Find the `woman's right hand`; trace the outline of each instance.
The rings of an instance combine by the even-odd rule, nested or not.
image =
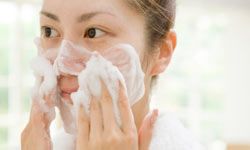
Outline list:
[[[53,113],[49,112],[44,112],[38,102],[38,100],[33,100],[32,102],[32,106],[30,114],[30,118],[28,123],[23,131],[21,135],[21,149],[24,150],[51,150],[52,148],[52,143],[51,141],[49,128],[51,123],[54,118]],[[49,100],[53,94],[53,92],[51,95],[46,98],[45,99]]]
[[[30,118],[28,123],[23,131],[21,135],[21,144],[22,150],[48,150],[52,149],[52,143],[50,137],[50,133],[49,128],[52,121],[55,117],[55,108],[57,96],[57,79],[55,74],[53,71],[53,67],[50,61],[46,58],[40,56],[36,56],[32,62],[32,68],[36,77],[36,82],[32,94],[32,106],[30,114]]]
[[[96,100],[93,96],[90,102],[90,116],[87,115],[83,107],[81,106],[78,111],[77,118],[77,127],[78,129],[76,143],[76,150],[115,150],[119,149],[128,150],[149,150],[152,137],[153,129],[155,123],[158,116],[158,110],[154,110],[151,114],[149,114],[145,117],[139,130],[139,137],[138,135],[131,107],[130,108],[129,102],[122,86],[120,86],[118,105],[118,109],[120,110],[121,126],[119,126],[115,120],[115,116],[113,108],[113,102],[108,90],[106,86],[102,83],[102,96],[100,96],[100,100]]]

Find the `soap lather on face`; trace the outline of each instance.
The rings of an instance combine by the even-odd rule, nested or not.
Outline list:
[[[140,59],[145,76],[144,80],[145,86],[145,94],[136,104],[132,106],[132,110],[135,117],[135,121],[137,128],[139,128],[144,116],[149,112],[150,94],[151,85],[152,81],[152,77],[164,71],[170,60],[174,48],[176,44],[176,40],[174,32],[168,35],[167,34],[174,21],[174,0],[147,1],[133,0],[75,0],[71,1],[53,0],[44,0],[40,16],[41,36],[41,47],[45,50],[44,53],[51,55],[50,60],[53,63],[60,52],[56,50],[62,45],[63,40],[71,41],[73,43],[84,47],[89,50],[98,51],[106,50],[111,47],[120,43],[128,43],[134,47]],[[64,94],[61,94],[70,101],[70,97],[69,95],[79,87],[76,76],[64,73],[60,73],[58,86]],[[131,80],[131,83],[137,83],[137,80]],[[45,51],[49,49],[53,51]],[[131,5],[128,5],[128,1]],[[137,92],[135,89],[133,92]]]
[[[131,45],[125,44],[120,44],[115,46],[108,49],[97,52],[89,50],[81,46],[75,44],[69,41],[64,41],[63,44],[59,50],[59,53],[54,63],[54,68],[58,76],[62,77],[61,73],[66,74],[63,76],[64,80],[59,80],[59,85],[62,91],[62,96],[68,99],[71,93],[76,91],[79,87],[78,83],[75,78],[85,69],[86,65],[90,59],[94,56],[98,56],[99,55],[105,59],[112,65],[118,68],[119,72],[123,75],[122,79],[126,81],[126,88],[132,89],[127,93],[132,102],[138,100],[142,96],[144,89],[144,74],[141,68],[139,56],[137,54],[135,49]],[[95,66],[91,66],[97,71],[102,70],[101,65]],[[69,85],[68,84],[69,82],[74,83]],[[104,68],[106,70],[110,68]],[[92,76],[91,74],[88,76]]]
[[[119,122],[120,124],[117,106],[118,92],[121,83],[128,96],[129,102],[132,105],[138,101],[144,94],[145,87],[144,86],[144,74],[141,68],[139,56],[131,45],[127,44],[120,44],[105,50],[100,51],[98,52],[89,50],[72,42],[64,40],[62,45],[58,49],[58,54],[53,63],[55,75],[59,77],[59,83],[61,99],[57,105],[60,111],[64,124],[65,129],[68,133],[75,134],[75,127],[72,123],[72,121],[75,117],[74,109],[67,104],[72,104],[78,108],[80,104],[84,106],[89,111],[90,96],[95,96],[100,97],[101,89],[101,79],[107,87],[112,98],[118,124]],[[38,49],[44,51],[50,51],[48,50],[43,50],[38,44]],[[50,77],[46,76],[45,79]]]
[[[59,0],[44,0],[43,6],[41,12],[40,24],[42,33],[41,38],[41,45],[45,50],[55,48],[60,48],[64,40],[69,41],[73,43],[84,47],[89,50],[93,51],[95,50],[100,52],[120,43],[128,43],[135,47],[140,58],[144,49],[144,30],[142,27],[144,20],[142,16],[134,13],[125,5],[123,1],[111,0],[100,1],[98,0],[91,1],[87,0],[75,0],[71,3]],[[63,73],[62,72],[58,83],[64,97],[69,99],[69,94],[77,90],[78,86],[76,76]],[[46,51],[51,57],[52,63],[59,54],[59,52],[54,49],[51,51]],[[68,62],[69,66],[71,63],[69,60]],[[78,71],[82,69],[80,66]]]

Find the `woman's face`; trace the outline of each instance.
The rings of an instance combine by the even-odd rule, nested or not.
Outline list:
[[[60,47],[61,41],[65,39],[81,45],[91,50],[97,50],[95,51],[106,49],[120,43],[127,43],[135,47],[142,63],[145,50],[145,24],[143,16],[136,12],[126,4],[126,0],[56,0],[44,0],[40,16],[42,46],[44,49]],[[63,98],[69,99],[69,94],[77,90],[78,86],[76,78],[75,76],[60,76],[59,85],[63,93],[62,94]]]

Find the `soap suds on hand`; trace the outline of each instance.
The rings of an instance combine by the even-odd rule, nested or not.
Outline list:
[[[54,61],[50,60],[51,57],[47,55],[46,58],[42,54],[47,50],[43,50],[40,45],[36,42],[39,51],[44,51],[37,53],[40,55],[31,63],[34,64],[32,68],[37,76],[37,83],[36,89],[39,89],[40,96],[50,93],[52,89],[57,88],[57,77],[63,74],[73,75],[78,77],[79,88],[76,92],[71,94],[74,105],[74,107],[66,103],[59,97],[54,99],[58,108],[59,108],[66,132],[72,134],[76,134],[76,127],[75,123],[76,115],[76,111],[79,105],[83,105],[87,111],[89,110],[90,98],[91,96],[100,97],[101,93],[101,83],[103,82],[106,86],[112,98],[115,115],[118,124],[120,124],[119,113],[117,103],[120,83],[124,86],[130,105],[134,104],[143,96],[145,88],[144,85],[144,74],[142,70],[139,57],[135,49],[131,45],[125,44],[120,44],[106,50],[98,51],[92,51],[68,41],[63,40],[62,45],[57,50],[57,55]],[[57,91],[56,95],[61,91],[57,90]]]
[[[33,69],[36,80],[35,86],[33,87],[32,96],[35,97],[35,96],[37,97],[33,99],[39,100],[39,104],[41,104],[42,109],[44,112],[48,112],[50,108],[45,104],[45,99],[46,95],[48,97],[51,93],[55,91],[57,86],[57,79],[53,69],[53,67],[47,59],[43,57],[39,56],[38,56],[34,58],[31,63],[31,68]],[[54,99],[50,99],[54,102],[51,103],[56,103],[56,96],[55,94]],[[52,95],[51,97],[53,97]]]
[[[97,98],[101,97],[102,91],[102,83],[103,81],[108,90],[112,99],[113,103],[113,107],[116,119],[118,124],[121,125],[120,117],[118,108],[117,104],[120,86],[120,84],[126,88],[125,82],[124,79],[119,71],[117,67],[113,66],[110,62],[104,59],[101,55],[97,54],[94,54],[87,63],[85,69],[79,74],[78,79],[80,87],[79,88],[77,92],[71,94],[71,97],[75,106],[76,110],[81,105],[85,107],[85,111],[89,114],[89,106],[91,97],[93,96]]]

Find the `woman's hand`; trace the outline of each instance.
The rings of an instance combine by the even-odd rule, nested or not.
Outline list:
[[[142,124],[139,130],[139,149],[142,150],[149,150],[150,145],[152,137],[153,129],[153,128],[158,116],[158,111],[156,108],[152,113],[147,115],[144,119]]]
[[[36,79],[35,85],[32,91],[32,105],[29,122],[23,131],[21,137],[21,144],[22,150],[48,150],[52,149],[52,143],[50,139],[50,133],[49,128],[52,121],[55,117],[55,108],[57,96],[57,77],[54,72],[53,67],[50,61],[46,58],[41,56],[37,56],[32,60],[31,65],[35,75]]]
[[[54,116],[51,116],[51,113],[44,113],[41,109],[40,105],[39,105],[37,100],[33,100],[32,105],[30,116],[30,119],[27,125],[23,131],[21,135],[21,146],[22,150],[51,150],[52,148],[52,143],[50,137],[50,133],[49,129],[51,121],[53,120]],[[50,95],[48,98],[45,99],[49,100],[50,99]]]
[[[157,113],[153,113],[152,115],[148,116],[144,119],[143,124],[140,130],[140,140],[139,138],[133,116],[128,100],[123,88],[121,86],[119,93],[118,107],[120,111],[121,123],[121,127],[118,126],[116,122],[113,107],[112,100],[106,87],[103,84],[103,92],[99,103],[95,98],[92,98],[90,106],[90,117],[88,117],[83,107],[79,107],[77,125],[78,129],[76,145],[76,150],[139,150],[148,150],[151,139],[153,125],[157,117]]]

